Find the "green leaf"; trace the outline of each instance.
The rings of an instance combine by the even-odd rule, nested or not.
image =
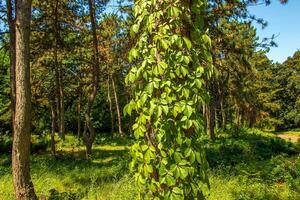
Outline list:
[[[171,177],[173,176],[168,175],[165,177],[166,181],[166,182],[168,186],[172,186],[175,185],[176,181],[175,178]]]
[[[185,168],[180,168],[180,178],[184,180],[188,175],[188,168],[184,167]]]
[[[173,193],[178,194],[183,194],[183,190],[178,187],[174,187],[172,191]]]
[[[165,69],[169,66],[164,62],[159,62],[158,65],[163,69]]]
[[[169,48],[169,45],[167,41],[163,39],[160,40],[161,45],[165,51],[166,50]]]
[[[131,27],[130,34],[132,38],[136,33],[138,33],[139,29],[139,25],[135,24]]]
[[[129,62],[131,62],[138,57],[138,52],[136,48],[132,48],[129,53]]]
[[[183,37],[183,39],[187,48],[190,49],[191,49],[192,45],[191,41],[186,37]]]
[[[210,47],[211,47],[211,40],[209,36],[205,34],[202,36],[203,41]]]
[[[176,163],[180,163],[181,161],[181,154],[179,152],[175,152],[174,154],[174,158],[176,162]]]

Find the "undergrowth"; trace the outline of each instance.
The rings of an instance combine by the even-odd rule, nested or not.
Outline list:
[[[251,129],[242,129],[238,131],[229,129],[218,133],[218,139],[214,142],[210,141],[206,136],[202,138],[210,168],[210,180],[211,188],[209,200],[248,200],[252,199],[263,200],[300,200],[300,168],[299,143],[292,143],[278,138],[273,134]],[[52,157],[49,152],[49,137],[34,136],[32,140],[31,173],[36,192],[41,199],[62,200],[75,200],[79,199],[94,200],[127,200],[134,199],[137,193],[135,182],[128,169],[129,155],[128,150],[131,140],[113,139],[109,137],[98,137],[94,146],[92,161],[86,161],[84,157],[85,153],[83,144],[75,137],[68,135],[64,142],[57,138],[57,157]],[[12,179],[10,151],[5,151],[0,153],[0,200],[6,200],[14,199]],[[0,149],[9,148],[10,140],[1,138],[0,143]]]

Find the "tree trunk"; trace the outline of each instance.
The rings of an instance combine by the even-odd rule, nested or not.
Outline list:
[[[112,84],[112,85],[114,96],[116,107],[117,114],[118,120],[118,125],[119,133],[121,137],[125,137],[125,136],[122,130],[122,124],[120,111],[119,106],[118,98],[115,85],[114,81],[113,76],[111,76]]]
[[[220,104],[221,118],[222,121],[221,122],[222,129],[226,129],[226,112],[225,114],[223,99],[220,101]]]
[[[78,139],[80,138],[81,134],[81,116],[80,118],[81,112],[81,94],[79,94],[77,106],[77,135]]]
[[[65,133],[64,106],[64,99],[63,78],[63,74],[62,69],[59,62],[58,55],[58,50],[59,46],[58,41],[60,37],[59,30],[60,29],[58,21],[59,19],[59,12],[58,14],[59,6],[59,1],[57,0],[55,1],[54,10],[54,32],[55,36],[54,41],[54,56],[55,66],[56,86],[57,106],[57,111],[58,117],[57,115],[58,120],[57,120],[59,132],[59,137],[63,139],[64,141],[65,137]]]
[[[12,130],[13,133],[13,124],[15,116],[15,108],[16,96],[15,98],[16,92],[15,74],[16,56],[16,51],[15,47],[16,37],[15,21],[13,15],[13,10],[12,1],[10,0],[6,0],[7,12],[7,17],[8,21],[10,38],[9,44],[10,50],[9,48],[10,66],[10,76],[11,100],[11,114]]]
[[[29,61],[30,53],[29,45],[30,37],[30,30],[31,8],[31,0],[18,0],[16,8],[16,73],[16,101],[14,125],[14,134],[12,156],[12,164],[14,187],[16,198],[18,200],[36,200],[38,199],[35,193],[30,174],[30,135],[31,113],[31,102],[30,79],[30,59]]]
[[[59,105],[60,109],[60,118],[59,122],[60,122],[59,126],[60,134],[62,139],[65,140],[65,117],[64,100],[64,96],[63,79],[63,73],[61,67],[59,69],[59,86],[60,106]]]
[[[208,116],[209,120],[208,125],[210,137],[214,142],[215,138],[215,104],[213,99],[211,99],[211,103],[210,101],[208,108],[208,114],[209,112]]]
[[[110,78],[108,75],[107,85],[107,89],[108,99],[110,112],[111,124],[111,136],[113,136],[114,130],[114,117],[112,109],[112,102],[110,92]]]
[[[57,121],[56,117],[55,102],[54,100],[50,100],[51,117],[51,152],[54,157],[56,154],[55,141],[55,137],[56,123],[56,119]]]
[[[86,145],[87,149],[86,150],[87,158],[89,158],[90,157],[92,145],[96,136],[92,120],[92,112],[94,101],[96,97],[98,89],[99,75],[99,64],[100,66],[99,59],[98,40],[97,35],[97,31],[95,13],[95,5],[94,0],[88,0],[89,8],[89,12],[91,24],[93,40],[93,63],[91,68],[92,78],[92,82],[91,80],[92,87],[89,93],[86,112],[85,113],[85,125],[88,131],[84,131],[84,141]]]

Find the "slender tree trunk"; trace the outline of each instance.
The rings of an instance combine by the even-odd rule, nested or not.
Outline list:
[[[92,151],[91,152],[92,146],[92,145],[96,136],[92,120],[92,112],[94,101],[96,97],[98,89],[99,75],[99,64],[100,66],[99,57],[98,42],[97,33],[97,29],[95,11],[95,4],[94,0],[88,0],[89,8],[89,12],[91,24],[93,40],[93,63],[91,71],[92,75],[92,88],[89,92],[87,107],[85,114],[85,125],[89,131],[85,131],[84,136],[84,141],[86,145],[86,157],[89,159],[91,155]]]
[[[63,73],[61,67],[59,69],[59,86],[60,102],[59,101],[60,105],[61,106],[59,106],[61,110],[60,111],[60,124],[59,128],[61,136],[62,139],[65,140],[65,117],[64,100],[64,91],[63,84],[64,86],[63,81]]]
[[[79,94],[77,106],[77,135],[79,139],[81,136],[81,116],[80,118],[81,112],[81,98],[82,98],[81,94]]]
[[[108,75],[107,85],[107,89],[108,99],[110,112],[111,126],[111,134],[113,137],[114,129],[114,117],[112,109],[112,101],[110,93],[110,78]]]
[[[60,29],[59,24],[59,12],[58,14],[59,6],[59,1],[57,0],[55,1],[54,10],[54,32],[55,36],[54,41],[54,56],[55,66],[56,86],[57,106],[57,115],[58,113],[57,119],[58,117],[57,123],[58,121],[59,137],[64,140],[65,138],[65,121],[64,116],[65,118],[64,107],[64,98],[63,79],[63,75],[62,68],[60,65],[58,57],[58,49],[59,45],[58,41],[60,37],[59,30]]]
[[[51,117],[51,152],[54,157],[56,155],[55,138],[56,122],[57,119],[56,118],[55,101],[56,100],[50,100]]]
[[[124,132],[122,130],[122,124],[120,111],[119,106],[118,98],[116,90],[115,83],[113,77],[114,76],[111,76],[112,84],[112,85],[114,96],[116,107],[117,114],[118,120],[118,125],[119,133],[121,137],[125,137]]]
[[[12,164],[14,187],[16,198],[18,200],[36,200],[38,199],[35,193],[30,174],[30,135],[31,113],[30,69],[30,51],[29,47],[30,35],[31,6],[31,0],[18,0],[16,8],[16,73],[16,101],[14,125],[14,134],[12,156]]]
[[[222,129],[226,129],[226,113],[224,109],[224,104],[222,99],[220,103],[221,117],[222,121],[221,122]]]
[[[217,94],[216,85],[216,78],[214,77],[210,79],[209,86],[210,94],[211,96],[210,101],[208,105],[209,121],[209,125],[208,125],[210,136],[212,140],[215,140],[215,127],[216,123],[215,120],[216,102],[216,92]]]
[[[10,90],[11,100],[11,114],[12,130],[13,133],[13,124],[15,116],[15,108],[16,96],[15,98],[16,92],[15,74],[16,58],[16,51],[15,46],[16,41],[15,36],[16,38],[15,21],[13,15],[13,4],[11,0],[6,0],[7,12],[7,16],[9,28],[10,38],[9,44],[10,48],[9,50],[10,60],[10,84],[11,92]]]
[[[215,104],[213,99],[211,99],[211,103],[210,101],[208,110],[209,116],[209,129],[210,137],[214,142],[215,138]]]
[[[61,110],[60,105],[60,103],[61,99],[60,101],[61,96],[60,98],[59,85],[59,75],[57,61],[57,52],[58,51],[54,50],[55,64],[55,94],[56,98],[55,99],[56,103],[57,119],[58,134],[61,139],[62,135],[60,129]]]

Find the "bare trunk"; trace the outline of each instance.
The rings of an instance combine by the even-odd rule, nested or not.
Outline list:
[[[59,128],[61,136],[62,139],[65,140],[65,117],[64,100],[64,96],[63,79],[63,73],[61,68],[60,66],[59,73],[59,87],[60,99],[60,103],[59,101],[60,105],[60,118],[59,122],[60,120]]]
[[[51,117],[51,152],[54,157],[56,154],[55,141],[55,137],[56,123],[56,119],[57,121],[56,116],[55,105],[55,101],[51,100],[50,101]]]
[[[65,129],[64,110],[64,99],[63,80],[63,74],[62,69],[59,62],[58,55],[58,49],[59,43],[58,45],[58,40],[60,36],[59,31],[59,22],[58,24],[59,16],[58,10],[59,8],[59,2],[60,1],[56,0],[54,10],[55,19],[54,20],[54,32],[55,36],[54,43],[54,56],[55,66],[56,86],[57,106],[57,111],[58,117],[57,115],[58,120],[57,120],[59,132],[59,137],[63,139],[64,141],[65,137]]]
[[[9,44],[10,48],[9,50],[10,60],[10,75],[11,101],[11,114],[12,130],[13,133],[13,124],[15,116],[15,106],[16,96],[15,98],[16,92],[15,74],[16,56],[15,45],[16,39],[15,21],[13,17],[13,10],[12,1],[10,0],[6,0],[7,12],[7,16],[9,28],[10,38]]]
[[[210,137],[214,142],[215,138],[215,107],[214,100],[212,99],[209,105],[208,111],[209,115],[208,113],[209,121],[209,127],[208,125]]]
[[[81,94],[79,94],[77,106],[77,135],[79,139],[81,135],[81,116],[80,118],[81,112]]]
[[[86,159],[90,160],[89,159],[91,158],[92,152],[92,146],[93,142],[91,141],[87,141],[85,142],[86,148]]]
[[[31,6],[31,0],[18,0],[16,8],[16,58],[16,101],[14,125],[14,133],[12,157],[12,165],[14,185],[15,194],[17,200],[38,200],[34,190],[30,174],[30,135],[31,113],[31,102],[30,79],[30,62],[29,58],[30,54],[29,44],[30,32]]]
[[[119,133],[121,137],[125,137],[124,132],[122,130],[122,124],[120,111],[119,107],[118,98],[115,85],[113,77],[111,75],[112,85],[114,96],[116,106],[118,121],[118,125]]]
[[[93,64],[91,68],[92,78],[92,82],[91,80],[92,87],[90,91],[89,92],[87,107],[85,114],[85,125],[87,129],[85,127],[84,136],[84,141],[86,145],[86,147],[90,147],[90,149],[86,149],[87,157],[88,158],[90,157],[92,145],[94,141],[96,136],[92,120],[92,112],[94,101],[96,97],[98,89],[99,75],[99,54],[98,45],[96,21],[95,16],[95,5],[94,0],[88,0],[89,6],[89,12],[92,30],[93,42]]]
[[[110,77],[108,77],[107,84],[107,89],[108,99],[110,112],[111,126],[111,134],[113,137],[114,129],[114,117],[112,109],[112,102],[110,92]]]
[[[221,123],[222,129],[226,129],[226,114],[224,108],[223,100],[222,99],[220,103],[221,117],[221,121],[222,119]]]

